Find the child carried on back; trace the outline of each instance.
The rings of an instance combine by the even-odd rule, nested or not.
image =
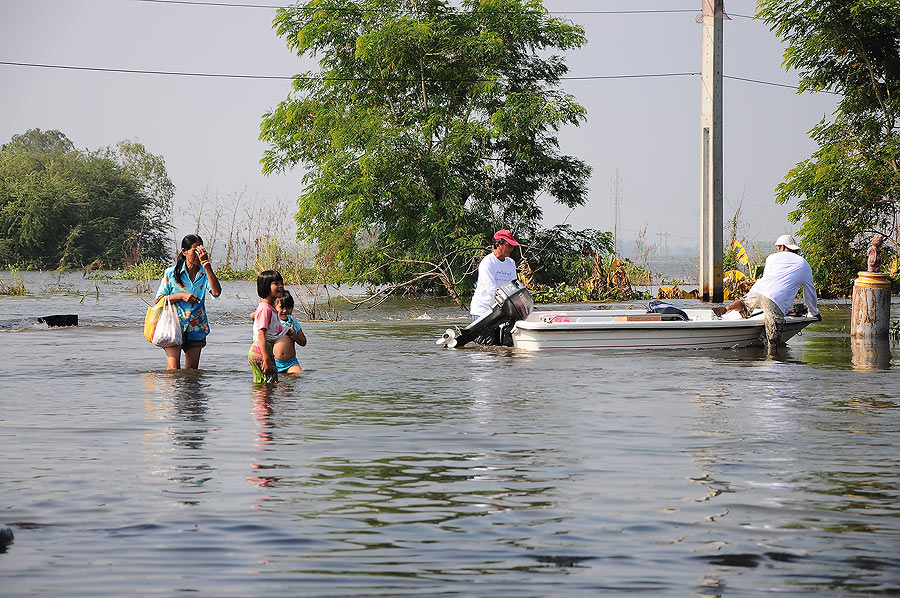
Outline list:
[[[276,300],[275,307],[282,324],[287,330],[286,334],[274,343],[273,350],[277,371],[281,373],[299,374],[303,372],[296,356],[295,344],[302,347],[307,345],[307,340],[300,324],[293,319],[292,314],[294,307],[294,301],[289,291],[285,290],[282,297]]]

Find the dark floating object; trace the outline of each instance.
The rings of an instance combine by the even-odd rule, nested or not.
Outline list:
[[[762,560],[760,555],[745,553],[738,553],[734,554],[724,554],[698,557],[701,559],[715,565],[736,567],[755,568],[759,566]]]
[[[55,327],[78,326],[78,314],[65,314],[63,315],[51,315],[37,318],[39,323],[45,323],[51,327]]]
[[[0,547],[4,547],[8,545],[13,543],[14,535],[12,531],[9,527],[0,524]]]
[[[581,563],[595,559],[597,557],[589,556],[567,556],[545,555],[534,555],[530,557],[541,563],[550,564],[559,567],[578,567]]]

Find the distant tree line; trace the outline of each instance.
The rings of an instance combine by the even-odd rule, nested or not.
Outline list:
[[[141,143],[125,140],[114,146],[93,151],[79,150],[61,131],[33,129],[17,135],[0,147],[0,263],[32,268],[82,267],[91,264],[114,268],[144,260],[159,261],[166,259],[170,243],[172,200],[175,188],[167,174],[163,157],[150,154]]]

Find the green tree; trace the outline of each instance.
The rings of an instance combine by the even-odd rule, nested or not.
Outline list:
[[[551,285],[562,282],[572,285],[577,284],[589,274],[596,255],[603,256],[613,252],[613,235],[609,232],[587,229],[576,231],[570,225],[564,224],[538,231],[532,238],[527,239],[528,249],[523,251],[533,272],[534,282],[541,285]]]
[[[459,4],[443,0],[314,0],[278,11],[273,26],[296,54],[318,56],[320,72],[296,75],[291,96],[262,118],[261,139],[271,144],[262,159],[264,173],[305,166],[304,189],[298,200],[298,237],[316,243],[319,260],[336,264],[355,279],[375,284],[414,281],[420,290],[440,282],[453,297],[472,288],[473,255],[489,241],[487,235],[504,226],[527,238],[538,230],[542,214],[537,198],[544,193],[570,208],[584,203],[590,168],[582,161],[560,153],[556,134],[562,126],[580,124],[586,112],[571,96],[557,89],[560,77],[568,71],[563,59],[551,52],[579,47],[586,41],[581,28],[549,15],[539,0],[464,0]]]
[[[65,154],[75,150],[74,144],[62,133],[56,129],[44,131],[36,128],[26,131],[25,133],[13,135],[10,142],[3,147],[4,150],[22,152],[28,152],[45,154],[50,153]]]
[[[817,285],[825,295],[848,293],[856,273],[865,263],[865,249],[873,232],[880,231],[897,240],[898,203],[900,199],[900,142],[897,129],[900,112],[900,2],[896,0],[759,0],[757,13],[788,46],[784,55],[784,67],[800,72],[800,91],[831,91],[841,96],[832,119],[825,118],[809,133],[819,146],[811,158],[796,165],[777,189],[776,199],[780,204],[797,198],[797,208],[789,214],[792,222],[800,222],[804,249],[815,273]]]
[[[116,160],[110,151],[85,152],[74,149],[74,145],[59,131],[42,132],[34,129],[0,147],[0,263],[19,264],[31,267],[76,267],[99,261],[114,268],[126,261],[137,239],[156,235],[165,238],[167,224],[145,231],[147,211],[153,209],[153,201],[146,191],[147,181]],[[158,243],[153,247],[143,247],[142,258],[159,260],[165,258],[165,246]]]
[[[176,188],[168,175],[163,157],[148,152],[143,144],[137,141],[125,140],[118,143],[115,149],[108,148],[105,155],[116,162],[139,183],[141,191],[147,200],[139,216],[140,225],[132,227],[135,232],[131,242],[132,254],[124,259],[131,263],[137,263],[144,259],[158,259],[168,254],[170,243],[169,234],[172,230],[172,203]]]

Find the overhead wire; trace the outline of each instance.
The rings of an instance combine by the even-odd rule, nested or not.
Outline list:
[[[296,10],[307,11],[345,12],[395,13],[405,11],[390,11],[383,9],[356,7],[324,7],[318,6],[312,7],[293,5],[280,5],[241,3],[218,2],[214,1],[206,2],[198,0],[131,0],[135,2],[197,6],[240,8],[275,9],[283,9],[292,8]],[[607,10],[552,10],[540,11],[549,14],[598,15],[623,14],[646,14],[697,13],[698,9],[682,8],[684,9],[629,9]],[[744,18],[756,18],[751,16],[729,13],[729,16],[736,16]],[[483,12],[508,12],[503,10],[496,11],[488,10]]]
[[[268,75],[172,71],[67,65],[9,61],[0,61],[0,65],[36,68],[113,73],[212,78],[262,80],[290,80],[357,81],[363,82],[368,81],[396,82],[413,81],[412,79],[397,78],[304,76],[296,75]],[[680,72],[600,75],[574,76],[563,76],[558,79],[566,81],[615,80],[700,76],[699,72]],[[798,90],[799,86],[723,74],[723,78],[752,83]],[[451,79],[425,78],[426,82],[473,82],[488,81],[488,79]],[[821,90],[822,93],[837,94],[827,90]],[[414,81],[421,82],[421,78]]]
[[[400,78],[328,77],[306,77],[300,76],[191,72],[80,66],[9,61],[0,61],[0,65],[64,70],[191,77],[263,80],[311,80],[320,79],[328,81],[406,81]],[[190,0],[131,0],[135,2],[216,7],[274,9],[285,8],[308,9],[303,6],[277,5]],[[672,73],[647,73],[614,75],[562,76],[559,80],[570,81],[658,78],[694,76],[701,74],[696,72],[676,72]],[[546,11],[551,14],[575,14],[588,15],[670,13],[696,13],[697,9],[630,9],[625,10],[553,11]],[[724,78],[765,85],[787,88],[797,90],[798,86],[735,76],[723,75]],[[425,81],[453,82],[480,81],[484,79],[438,79],[430,78]],[[324,10],[374,11],[378,9],[349,8],[345,9],[335,7]],[[754,16],[727,13],[732,16],[754,19]],[[321,7],[311,7],[307,10],[323,10]]]
[[[335,7],[311,7],[292,5],[280,5],[216,2],[205,2],[197,0],[131,0],[136,2],[198,6],[269,9],[271,10],[293,8],[297,10],[344,12],[391,12],[383,9],[368,9],[360,7],[349,8]],[[697,13],[698,9],[683,8],[685,9],[630,9],[608,10],[552,10],[540,11],[550,14],[593,15],[628,14],[648,14]],[[755,19],[755,15],[747,15],[728,12],[728,16],[751,19]],[[486,12],[503,12],[487,10]]]

